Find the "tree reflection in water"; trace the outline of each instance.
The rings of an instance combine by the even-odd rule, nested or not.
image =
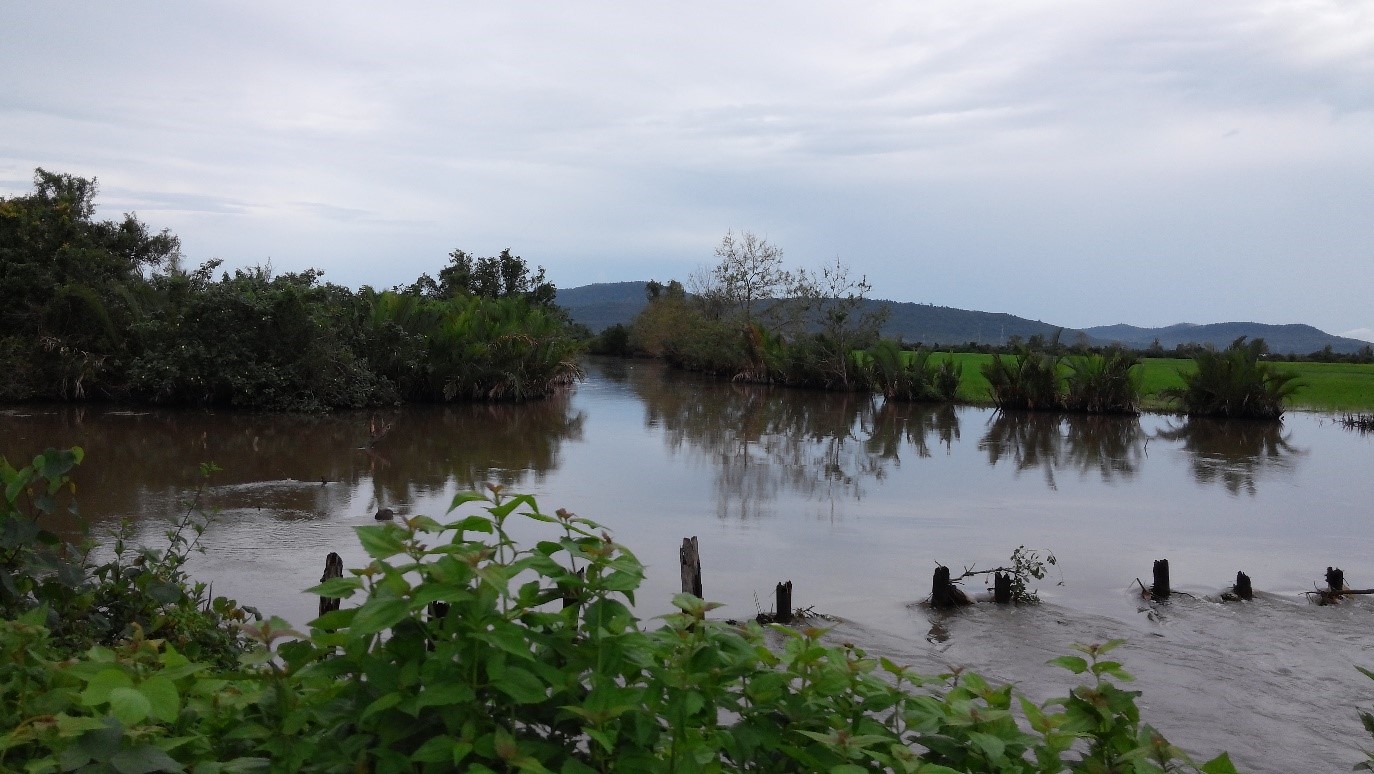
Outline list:
[[[1020,472],[1040,467],[1049,489],[1057,489],[1056,471],[1075,470],[1082,476],[1095,472],[1106,482],[1134,477],[1144,459],[1146,439],[1136,416],[1067,414],[1049,412],[999,411],[993,414],[978,448],[987,453],[989,465],[995,466],[1006,459]]]
[[[344,511],[358,494],[370,496],[375,507],[409,503],[423,495],[442,491],[451,481],[466,489],[490,480],[517,486],[540,480],[557,468],[563,443],[581,438],[584,414],[572,410],[567,393],[527,404],[412,406],[388,412],[351,412],[313,416],[254,413],[72,407],[37,407],[6,411],[0,455],[23,461],[45,447],[83,446],[88,454],[80,469],[82,513],[95,524],[131,517],[176,515],[185,494],[196,486],[200,462],[214,462],[223,470],[212,477],[205,504],[213,509],[259,509],[282,518],[321,518]],[[369,446],[374,419],[392,428]]]
[[[1258,479],[1267,472],[1291,471],[1303,451],[1292,446],[1279,421],[1243,420],[1224,420],[1201,418],[1188,418],[1182,425],[1160,430],[1157,435],[1162,439],[1182,442],[1182,448],[1189,456],[1193,476],[1198,483],[1204,485],[1219,483],[1233,496],[1243,492],[1252,496],[1256,494]]]
[[[859,393],[825,393],[695,380],[651,369],[636,369],[628,376],[635,391],[644,401],[646,427],[659,429],[673,453],[686,449],[703,456],[713,468],[717,516],[747,519],[770,515],[772,505],[784,490],[829,504],[832,514],[844,501],[864,499],[864,481],[882,481],[889,467],[900,463],[901,444],[910,443],[921,457],[930,455],[927,437],[933,433],[946,448],[959,436],[958,419],[952,407],[879,406],[876,397]]]

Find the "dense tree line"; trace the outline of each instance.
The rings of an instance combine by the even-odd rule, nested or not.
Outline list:
[[[108,399],[314,411],[395,403],[408,400],[519,400],[541,397],[577,378],[579,349],[564,313],[554,305],[555,287],[510,251],[482,259],[456,249],[436,279],[424,274],[414,284],[389,290],[353,289],[321,281],[321,271],[274,274],[268,266],[222,273],[216,260],[189,271],[183,267],[179,239],[168,231],[154,232],[130,213],[117,221],[95,219],[96,181],[38,169],[32,193],[0,201],[0,400]]]

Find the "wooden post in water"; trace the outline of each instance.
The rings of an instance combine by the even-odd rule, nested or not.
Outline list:
[[[1343,570],[1339,568],[1328,567],[1325,576],[1328,587],[1328,591],[1332,593],[1338,593],[1344,590],[1345,584]]]
[[[702,572],[699,551],[698,537],[694,536],[690,538],[684,538],[680,552],[681,576],[681,589],[683,593],[689,593],[703,599]]]
[[[1246,573],[1238,571],[1234,588],[1234,593],[1239,599],[1246,600],[1253,600],[1253,593],[1251,579]]]
[[[1155,599],[1168,599],[1171,593],[1169,563],[1167,559],[1163,559],[1154,561],[1153,568],[1154,581],[1151,590],[1151,597]]]
[[[1012,601],[1011,580],[1011,575],[998,572],[994,576],[994,602],[1001,604],[1007,604]]]
[[[791,623],[793,618],[792,609],[792,581],[777,583],[775,593],[775,622],[783,624]]]
[[[324,572],[321,578],[321,583],[334,578],[341,578],[343,574],[343,564],[340,555],[334,552],[330,552],[326,559]],[[339,610],[342,599],[337,597],[332,598],[321,596],[319,600],[319,615],[323,615],[328,612]]]
[[[933,608],[940,609],[951,609],[959,605],[971,604],[969,598],[957,587],[952,583],[949,568],[944,566],[937,566],[933,575],[930,603]]]
[[[563,610],[580,603],[580,598],[579,589],[569,584],[558,584],[561,594]],[[581,568],[576,571],[576,576],[580,579],[585,579],[585,568]]]

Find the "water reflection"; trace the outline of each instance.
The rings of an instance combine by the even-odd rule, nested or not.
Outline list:
[[[198,480],[199,463],[213,462],[223,469],[212,477],[206,503],[211,508],[268,510],[282,518],[318,518],[347,509],[409,503],[421,495],[442,490],[451,481],[468,488],[490,480],[515,485],[541,480],[558,467],[563,443],[581,438],[584,416],[565,395],[528,405],[420,406],[376,414],[352,413],[318,416],[135,410],[60,406],[10,409],[0,419],[0,456],[23,462],[45,447],[81,446],[88,452],[79,476],[83,511],[97,524],[128,516],[169,515]],[[360,494],[372,502],[357,505]]]
[[[1081,476],[1096,472],[1104,483],[1131,478],[1137,473],[1144,458],[1146,438],[1136,417],[1001,411],[993,414],[978,448],[986,453],[988,464],[994,467],[1005,460],[1019,472],[1038,468],[1042,471],[1047,487],[1057,489],[1056,473],[1063,470],[1077,471]]]
[[[1189,418],[1180,425],[1171,425],[1156,434],[1164,440],[1181,442],[1181,448],[1188,456],[1194,478],[1201,485],[1221,484],[1232,496],[1244,492],[1251,497],[1257,493],[1257,481],[1263,476],[1279,472],[1291,472],[1302,451],[1289,444],[1289,438],[1280,422]]]

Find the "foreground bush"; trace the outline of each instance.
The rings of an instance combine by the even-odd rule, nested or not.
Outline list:
[[[595,523],[566,512],[543,514],[531,497],[491,494],[460,493],[452,506],[479,510],[444,523],[422,516],[356,530],[371,564],[311,589],[322,596],[361,602],[315,619],[307,636],[278,620],[241,627],[255,644],[232,670],[192,657],[170,639],[155,638],[136,620],[120,639],[79,649],[54,637],[50,605],[8,607],[0,634],[0,769],[36,771],[447,771],[868,771],[1234,771],[1225,755],[1198,768],[1141,721],[1120,663],[1102,657],[1119,643],[1085,647],[1054,662],[1089,682],[1041,706],[971,673],[924,676],[850,646],[828,646],[820,629],[734,625],[706,618],[713,605],[682,594],[660,628],[647,630],[629,608],[644,574],[642,564]],[[43,582],[33,569],[18,568],[9,578]],[[55,494],[65,483],[56,467],[46,486]],[[513,536],[545,531],[546,535],[522,545]],[[23,516],[8,512],[6,532]]]

